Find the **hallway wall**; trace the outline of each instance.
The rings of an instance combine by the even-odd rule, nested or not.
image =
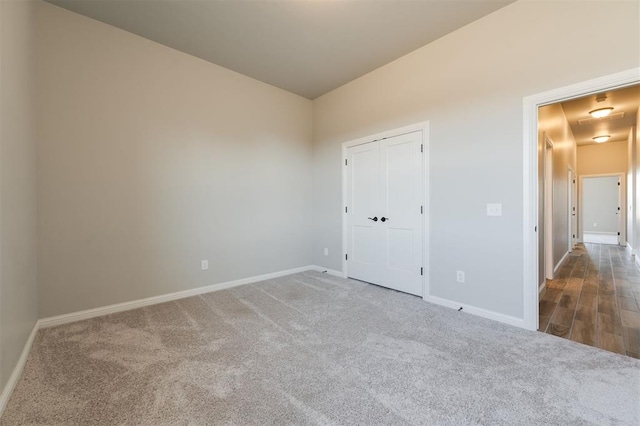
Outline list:
[[[615,173],[627,173],[628,169],[628,141],[617,141],[598,144],[579,146],[577,149],[577,159],[578,175],[585,175]]]
[[[539,132],[538,145],[539,156],[538,161],[538,188],[544,188],[544,157],[545,137],[549,137],[554,142],[553,153],[553,258],[554,267],[559,264],[568,251],[569,244],[568,237],[570,224],[568,219],[569,213],[569,188],[568,173],[569,167],[576,172],[576,143],[570,126],[560,103],[539,107],[538,116],[538,128]],[[544,214],[544,191],[540,190],[538,203],[539,231],[539,279],[542,284],[544,278],[544,237],[545,233]]]

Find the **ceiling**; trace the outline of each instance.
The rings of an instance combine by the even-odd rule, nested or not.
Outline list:
[[[51,3],[128,31],[305,97],[313,99],[513,2],[514,0],[244,0],[46,0]]]
[[[626,141],[631,127],[636,124],[637,112],[640,105],[640,85],[604,92],[565,102],[561,104],[578,146],[587,145],[595,143],[592,138],[601,135],[610,135],[611,137],[608,142]],[[585,124],[583,120],[592,118],[588,112],[603,107],[614,107],[610,116],[599,120],[595,119]],[[597,96],[606,95],[606,99],[600,102],[596,101]]]

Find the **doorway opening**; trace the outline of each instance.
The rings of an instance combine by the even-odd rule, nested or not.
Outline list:
[[[624,173],[592,175],[580,175],[580,198],[581,202],[580,231],[583,243],[618,245],[626,246],[626,221],[624,216],[625,208]]]
[[[525,187],[531,197],[526,202],[525,226],[532,225],[533,231],[525,228],[526,251],[525,272],[525,321],[530,328],[623,354],[640,357],[640,273],[634,256],[640,245],[640,238],[636,238],[640,224],[637,213],[639,168],[637,127],[640,114],[640,72],[634,70],[531,97],[525,99],[525,124],[535,115],[536,121],[525,134],[525,160],[530,160],[527,171],[537,170],[537,175],[529,173]]]

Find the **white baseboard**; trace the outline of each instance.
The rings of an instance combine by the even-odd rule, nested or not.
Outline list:
[[[519,318],[507,315],[461,303],[442,298],[435,296],[427,296],[422,299],[428,302],[447,307],[457,310],[462,307],[462,311],[469,314],[475,315],[521,328],[528,329],[523,318]]]
[[[539,296],[546,288],[546,279],[544,282],[539,285],[539,292],[538,290]]]
[[[37,332],[39,329],[39,320],[34,326],[25,344],[22,352],[15,366],[13,371],[0,395],[0,418],[17,383],[21,376]]]
[[[585,231],[584,234],[590,234],[607,235],[612,235],[616,236],[618,235],[617,232],[609,232],[591,231]]]
[[[569,256],[570,252],[568,251],[567,251],[560,260],[554,267],[553,273],[554,271],[554,275],[555,277],[556,273],[568,256]]]
[[[311,268],[311,269],[319,272],[325,272],[330,275],[338,277],[344,277],[344,274],[340,271],[330,269],[315,265],[314,264]]]
[[[80,311],[46,318],[40,319],[39,324],[40,328],[46,328],[97,317],[147,306],[180,299],[239,286],[310,270],[317,270],[315,266],[310,265],[303,267],[297,268],[225,282],[197,288],[126,302]]]

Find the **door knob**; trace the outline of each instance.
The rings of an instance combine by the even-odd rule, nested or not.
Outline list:
[[[390,218],[381,217],[380,221],[381,220],[383,222],[390,220],[388,219]]]
[[[368,219],[373,221],[376,222],[378,221],[378,218],[374,216],[373,218],[369,217],[368,218]]]

